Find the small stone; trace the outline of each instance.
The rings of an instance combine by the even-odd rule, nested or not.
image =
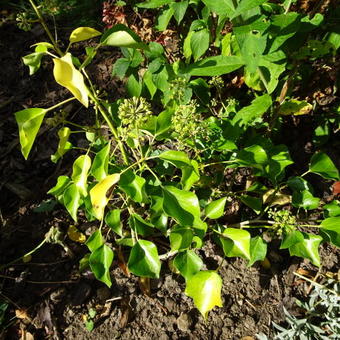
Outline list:
[[[183,313],[185,314],[181,314],[177,319],[177,323],[178,329],[184,332],[186,332],[190,329],[192,322],[192,321],[191,317],[187,314]]]

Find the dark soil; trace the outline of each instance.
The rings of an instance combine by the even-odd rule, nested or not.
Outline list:
[[[191,301],[184,293],[185,283],[181,277],[171,272],[167,263],[163,264],[161,279],[151,281],[151,296],[143,294],[138,278],[126,275],[115,258],[111,275],[113,284],[110,289],[94,279],[91,273],[79,274],[79,260],[84,254],[84,247],[66,238],[62,238],[63,244],[46,244],[32,256],[29,262],[13,265],[0,272],[0,300],[9,303],[4,322],[5,328],[0,335],[1,339],[157,339],[255,339],[256,334],[262,332],[271,338],[273,321],[279,324],[284,319],[283,306],[296,316],[300,313],[295,303],[295,298],[305,298],[309,292],[309,285],[296,277],[293,272],[302,269],[311,276],[316,275],[315,268],[306,261],[290,257],[274,244],[269,252],[270,269],[258,264],[248,269],[243,259],[224,259],[220,250],[210,240],[199,252],[207,265],[207,269],[215,269],[220,266],[219,272],[223,280],[223,307],[214,309],[205,322]],[[34,210],[46,198],[46,192],[55,182],[58,175],[66,172],[70,168],[67,159],[58,168],[49,160],[56,147],[55,130],[44,128],[26,163],[20,153],[17,129],[13,113],[28,106],[49,107],[68,95],[51,79],[51,65],[47,62],[35,76],[29,77],[20,57],[29,53],[29,45],[45,39],[39,27],[33,28],[34,35],[20,31],[11,23],[0,26],[0,112],[1,116],[0,127],[0,263],[5,264],[23,255],[40,243],[52,226],[57,227],[64,233],[72,222],[63,209],[58,206],[49,212],[38,213]],[[98,75],[98,82],[112,91],[117,91],[117,85],[109,76],[112,57],[96,64],[92,72]],[[339,267],[339,251],[329,246],[323,246],[321,253],[324,271],[336,272]],[[91,308],[95,310],[94,330],[90,333],[85,326]],[[96,224],[83,223],[78,227],[89,234]],[[304,146],[308,141],[303,133],[296,145]],[[71,116],[78,111],[78,107],[69,107]],[[297,147],[293,147],[293,158],[298,156]]]

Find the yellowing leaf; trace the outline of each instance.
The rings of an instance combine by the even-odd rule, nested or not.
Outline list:
[[[186,287],[185,294],[193,298],[195,306],[196,306],[205,319],[207,316],[209,311],[215,306],[222,307],[221,293],[222,285],[222,280],[220,276],[214,271],[201,271],[193,276],[188,278],[186,283]]]
[[[70,225],[67,232],[68,237],[73,241],[80,243],[85,243],[86,239],[86,236],[77,229],[74,225]]]
[[[278,205],[285,205],[291,203],[292,200],[290,195],[283,194],[279,192],[275,192],[275,190],[273,189],[271,189],[266,192],[265,192],[263,196],[263,200],[264,204],[267,204],[271,206]]]
[[[78,27],[77,29],[73,30],[71,34],[69,39],[70,43],[73,43],[83,41],[101,35],[101,32],[89,27]]]
[[[280,106],[279,110],[279,114],[282,115],[301,115],[308,114],[313,108],[313,106],[309,103],[305,101],[301,101],[293,99],[290,100],[285,102]]]
[[[96,218],[100,220],[102,219],[104,214],[104,210],[109,200],[107,197],[107,193],[110,188],[119,181],[121,175],[117,174],[113,174],[106,177],[94,186],[90,191],[90,196],[94,214]]]
[[[78,100],[86,107],[88,107],[88,92],[87,88],[85,84],[83,75],[75,68],[72,62],[72,57],[70,53],[68,53],[61,58],[53,58],[54,68],[53,72],[56,82],[61,85],[68,89],[74,96]]]
[[[78,188],[79,192],[82,196],[87,196],[87,179],[89,170],[91,166],[91,158],[87,155],[81,155],[74,161],[73,166],[72,179],[77,188]]]

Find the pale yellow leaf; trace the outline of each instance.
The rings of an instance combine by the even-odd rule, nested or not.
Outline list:
[[[89,27],[78,27],[77,29],[73,30],[71,34],[69,39],[70,43],[73,43],[82,41],[90,39],[97,36],[101,35],[101,32]]]
[[[84,78],[80,71],[75,68],[72,62],[72,57],[70,53],[67,53],[66,55],[60,58],[53,58],[54,68],[53,72],[56,82],[61,85],[68,89],[74,96],[78,100],[86,107],[88,107],[88,91],[84,81]]]
[[[104,214],[104,210],[109,200],[109,198],[107,198],[107,193],[110,188],[119,181],[120,177],[120,174],[111,174],[113,175],[109,175],[102,180],[93,187],[90,191],[90,196],[94,214],[96,218],[100,220],[102,219]]]
[[[68,237],[73,241],[80,243],[85,243],[86,239],[86,236],[81,232],[73,225],[70,225],[67,232]]]
[[[271,189],[266,192],[265,192],[263,196],[263,200],[264,204],[268,204],[269,206],[280,205],[285,205],[291,203],[291,196],[289,195],[283,194],[279,192],[275,192],[275,190],[273,189]]]

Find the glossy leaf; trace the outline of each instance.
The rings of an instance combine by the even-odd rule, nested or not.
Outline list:
[[[339,180],[339,172],[338,170],[331,159],[330,159],[328,155],[322,152],[318,152],[320,153],[317,153],[312,156],[309,168],[311,172],[318,174],[323,177],[323,178],[333,180],[331,179],[338,180]]]
[[[169,4],[173,2],[173,0],[149,0],[147,1],[146,1],[136,4],[137,7],[142,8],[152,9],[161,7],[161,6]]]
[[[45,54],[45,52],[34,52],[32,53],[27,55],[23,57],[22,58],[24,64],[29,67],[29,75],[32,75],[38,71],[41,65],[41,60],[42,58]]]
[[[18,125],[19,131],[19,136],[21,147],[21,151],[25,159],[27,159],[35,139],[37,135],[47,110],[40,108],[29,108],[31,109],[26,109],[16,112],[15,115],[16,121]]]
[[[230,18],[232,19],[240,15],[249,10],[258,6],[267,1],[268,0],[241,0],[240,2],[239,0],[238,6],[237,6],[235,11],[231,17]]]
[[[120,216],[121,210],[119,209],[113,209],[115,210],[111,210],[106,214],[105,219],[105,223],[116,233],[120,236],[122,237],[123,236],[122,225]]]
[[[100,230],[95,230],[97,231],[93,232],[86,242],[86,245],[91,252],[92,253],[97,249],[101,247],[104,243],[104,239],[103,238]]]
[[[284,235],[284,237],[281,243],[280,249],[287,249],[294,245],[295,244],[304,240],[304,236],[303,235],[300,231],[296,230],[294,230]]]
[[[242,229],[228,228],[224,230],[223,235],[219,238],[221,242],[224,253],[227,257],[236,257],[240,256],[241,257],[249,260],[251,259],[250,252],[250,239],[251,237],[249,232]]]
[[[262,199],[248,195],[242,195],[240,198],[241,201],[256,212],[258,214],[261,212],[262,208]]]
[[[331,217],[326,219],[321,222],[321,227],[320,231],[324,234],[328,236],[327,237],[331,243],[338,247],[340,247],[340,217]]]
[[[193,56],[195,61],[196,61],[208,50],[209,46],[210,35],[208,29],[202,29],[200,30],[192,33],[190,40],[190,45]]]
[[[177,254],[173,261],[173,264],[178,271],[180,272],[183,277],[187,280],[194,275],[199,272],[203,265],[203,261],[201,259],[194,251],[190,250],[186,250]]]
[[[161,159],[169,162],[175,166],[179,168],[181,168],[185,166],[191,166],[191,162],[189,158],[186,153],[182,151],[178,151],[170,150],[171,151],[166,151],[160,154],[158,157]]]
[[[304,115],[310,113],[313,108],[313,106],[309,103],[305,101],[301,101],[292,99],[288,101],[285,101],[279,108],[278,113],[281,115],[296,115],[294,116],[300,115]]]
[[[81,204],[81,195],[78,188],[75,184],[70,184],[65,190],[63,194],[63,203],[69,213],[75,222],[76,220],[77,222],[77,213],[78,209]]]
[[[179,226],[175,226],[171,231],[169,236],[170,240],[171,251],[182,250],[189,248],[192,242],[194,236],[193,232],[190,228],[186,227]]]
[[[86,239],[86,236],[81,232],[77,229],[75,225],[71,225],[68,227],[67,234],[69,238],[69,239],[75,242],[81,243],[85,243]]]
[[[196,226],[200,225],[200,213],[199,202],[197,196],[193,193],[188,191],[182,190],[172,186],[164,186],[163,189],[163,208],[165,213],[170,216],[174,218],[180,225],[185,226]]]
[[[213,219],[217,219],[223,216],[224,212],[225,205],[227,200],[227,197],[224,197],[217,200],[210,202],[205,208],[205,216],[208,218]]]
[[[79,27],[72,31],[69,38],[70,43],[73,43],[82,41],[90,39],[95,37],[101,35],[101,32],[89,27]]]
[[[66,152],[72,148],[72,145],[68,140],[71,133],[71,130],[67,127],[63,127],[58,131],[59,141],[57,150],[55,154],[51,156],[51,158],[52,162],[56,163]]]
[[[159,259],[158,252],[157,248],[154,243],[146,240],[138,240],[131,250],[128,262],[128,267],[131,272],[137,276],[153,278],[158,278],[160,273],[161,263]]]
[[[102,180],[107,176],[108,172],[108,167],[110,148],[110,142],[98,152],[97,153],[93,161],[93,163],[91,169],[91,174],[95,177],[97,181],[101,181]]]
[[[67,176],[59,176],[57,180],[57,181],[56,185],[47,192],[49,194],[56,196],[56,197],[62,194],[71,181],[69,177]]]
[[[323,206],[323,208],[325,211],[324,213],[325,217],[335,217],[340,216],[340,202],[337,200],[333,200],[333,201]]]
[[[91,158],[87,155],[81,155],[74,161],[73,166],[72,179],[74,183],[77,187],[79,192],[82,196],[87,196],[87,181],[88,173],[90,169],[91,165]]]
[[[290,255],[293,256],[297,256],[305,258],[311,260],[311,262],[315,265],[319,267],[320,265],[320,257],[318,251],[319,246],[322,240],[322,236],[306,233],[302,232],[304,239],[301,241],[296,243],[289,248]]]
[[[191,166],[185,166],[181,168],[182,172],[181,182],[183,190],[190,190],[193,184],[197,182],[200,178],[198,165],[197,161],[193,160],[191,160]]]
[[[98,248],[90,255],[89,259],[89,263],[90,267],[96,278],[104,283],[110,288],[112,284],[110,276],[110,267],[114,258],[114,254],[111,248],[105,244]]]
[[[248,265],[248,267],[252,266],[256,261],[262,261],[265,259],[267,252],[267,244],[260,236],[256,236],[256,237],[250,239],[250,259]]]
[[[120,174],[111,174],[113,175],[109,175],[102,180],[93,187],[90,191],[90,196],[94,214],[97,219],[101,220],[103,217],[105,208],[109,200],[107,196],[108,191],[110,190],[112,186],[118,182],[120,178]]]
[[[119,187],[134,201],[140,203],[144,202],[144,203],[148,202],[145,191],[145,184],[146,180],[142,177],[135,174],[132,170],[128,170],[121,175],[119,182]]]
[[[298,191],[293,192],[292,199],[292,205],[295,207],[303,208],[307,210],[311,210],[316,209],[319,205],[320,199],[316,197],[314,197],[312,193],[307,190],[305,190],[300,192]]]
[[[222,307],[221,291],[222,287],[222,280],[220,276],[214,271],[201,271],[196,274],[192,276],[187,279],[186,284],[185,294],[192,298],[195,305],[206,320],[209,311],[214,308],[214,306]]]
[[[137,214],[131,214],[129,219],[129,223],[132,230],[133,230],[138,234],[144,236],[149,236],[153,234],[154,232],[154,226],[150,223],[146,221],[140,216]]]
[[[67,53],[62,58],[53,58],[54,66],[53,73],[55,79],[57,83],[66,88],[74,95],[74,97],[86,107],[88,107],[88,92],[87,88],[85,84],[83,75],[74,67],[71,54]]]
[[[224,16],[231,17],[233,14],[235,10],[234,4],[232,0],[218,0],[220,1],[212,0],[202,0],[202,1],[211,11],[216,13],[218,15],[223,17]]]

